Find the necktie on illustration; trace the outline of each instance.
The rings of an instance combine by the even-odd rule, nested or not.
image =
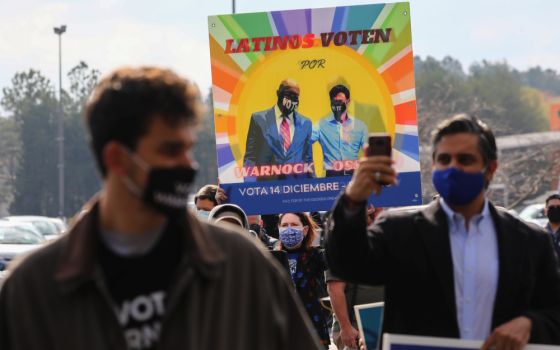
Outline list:
[[[281,123],[281,134],[283,142],[284,150],[286,153],[289,148],[291,144],[291,140],[290,129],[288,121],[286,116],[282,116],[283,119]]]

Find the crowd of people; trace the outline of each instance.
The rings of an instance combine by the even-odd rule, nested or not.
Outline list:
[[[305,212],[247,216],[241,207],[227,202],[225,192],[215,185],[206,185],[195,194],[196,215],[186,207],[197,169],[190,152],[196,141],[196,124],[201,112],[200,94],[193,84],[169,70],[152,67],[122,68],[102,79],[88,100],[85,119],[95,158],[103,178],[103,190],[90,201],[65,236],[9,266],[9,273],[0,292],[0,348],[8,350],[41,349],[141,349],[296,350],[327,349],[332,337],[339,349],[355,349],[360,346],[352,306],[363,302],[385,301],[383,332],[482,340],[482,350],[521,350],[527,343],[560,344],[560,274],[553,242],[559,247],[560,196],[547,199],[548,231],[525,223],[492,204],[484,194],[499,164],[495,138],[488,126],[475,117],[460,115],[445,120],[435,129],[432,146],[433,182],[439,196],[420,211],[382,213],[366,204],[369,197],[398,182],[392,158],[385,156],[363,157],[354,171],[352,180],[340,195],[326,219]],[[331,314],[321,301],[328,294],[337,320],[331,332]]]
[[[242,208],[237,205],[223,202],[227,201],[227,195],[218,185],[208,184],[199,189],[194,198],[196,212],[200,219],[218,224],[224,223],[236,225],[252,238],[261,242],[284,268],[290,277],[294,287],[323,345],[327,350],[330,343],[330,324],[331,316],[329,310],[321,304],[321,299],[327,295],[327,290],[324,275],[327,268],[323,249],[318,243],[322,229],[322,218],[319,213],[315,213],[316,222],[310,214],[302,212],[268,215],[267,219],[277,224],[277,237],[268,235],[260,215],[253,215],[247,216]]]
[[[369,283],[361,284],[346,281],[336,276],[328,269],[322,242],[318,237],[324,228],[326,218],[316,212],[311,214],[302,212],[266,216],[278,226],[277,237],[268,236],[260,215],[247,216],[241,207],[233,204],[219,204],[228,200],[222,189],[216,185],[206,185],[199,190],[194,199],[197,213],[201,219],[216,223],[226,221],[242,228],[253,237],[261,241],[289,273],[298,295],[323,345],[327,348],[332,341],[339,350],[358,349],[359,332],[353,308],[354,305],[366,304],[385,300],[383,285],[376,286]],[[550,233],[556,252],[560,255],[560,194],[553,194],[546,199],[545,212],[549,220],[545,228]],[[371,205],[365,209],[365,223],[369,228],[384,209]],[[450,204],[457,200],[448,193]],[[320,302],[328,295],[328,304]],[[251,222],[250,227],[245,223]],[[442,200],[435,196],[435,200]]]
[[[277,225],[276,237],[268,235],[260,215],[246,215],[242,207],[227,202],[227,195],[218,185],[208,184],[199,189],[193,199],[197,216],[202,220],[216,224],[225,223],[237,226],[250,237],[260,242],[284,268],[288,274],[323,346],[328,349],[332,338],[339,349],[356,349],[359,333],[353,309],[354,305],[383,301],[383,288],[347,283],[328,272],[324,250],[321,245],[321,233],[324,229],[324,216],[317,212],[309,213],[301,212],[267,215],[266,219]],[[370,225],[382,209],[369,205],[366,215],[366,220]]]

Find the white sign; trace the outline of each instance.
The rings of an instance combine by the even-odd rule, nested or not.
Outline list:
[[[390,334],[386,333],[383,337],[383,350],[450,350],[461,349],[478,350],[483,346],[483,341],[473,340],[466,340],[451,338],[428,337],[422,336],[417,336]],[[524,350],[560,350],[560,346],[546,345],[538,345],[528,344]]]

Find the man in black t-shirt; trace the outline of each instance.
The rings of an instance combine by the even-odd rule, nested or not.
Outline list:
[[[197,88],[171,71],[149,67],[135,69],[129,68],[117,70],[102,80],[88,101],[86,119],[94,154],[103,177],[103,189],[84,209],[65,236],[14,265],[0,292],[0,350],[43,349],[132,349],[136,350],[167,349],[259,350],[264,349],[320,349],[319,343],[286,275],[263,247],[241,230],[223,228],[200,221],[187,210],[187,202],[197,165],[192,156],[192,148],[196,141],[196,123],[202,108]],[[257,324],[271,325],[258,332],[254,331]]]

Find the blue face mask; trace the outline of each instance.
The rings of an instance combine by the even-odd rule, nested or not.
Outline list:
[[[462,171],[456,168],[451,167],[443,170],[434,170],[432,174],[432,180],[436,189],[442,198],[450,205],[465,205],[473,201],[480,193],[484,188],[485,182],[484,175],[485,171],[472,173]]]
[[[292,227],[287,227],[279,229],[279,238],[285,248],[292,249],[298,246],[303,241],[304,237],[303,230]]]
[[[199,209],[197,209],[196,213],[199,218],[207,222],[209,215],[210,212],[205,210]]]

